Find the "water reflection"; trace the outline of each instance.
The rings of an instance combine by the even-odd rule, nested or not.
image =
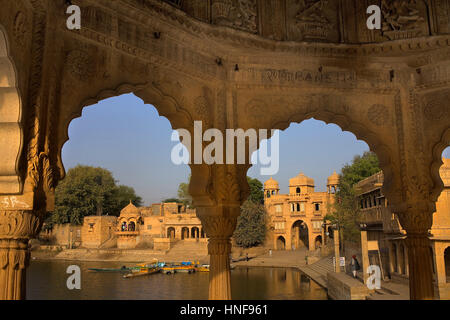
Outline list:
[[[119,273],[97,273],[88,271],[88,268],[96,267],[109,268],[120,268],[124,263],[99,262],[39,261],[32,261],[27,276],[27,299],[35,299],[52,300],[56,299],[73,300],[85,299],[92,300],[98,299],[117,300],[185,300],[202,300],[208,298],[208,287],[209,273],[204,273],[166,275],[160,274],[137,278],[125,279]],[[232,273],[231,279],[232,285],[232,298],[238,300],[250,299],[261,300],[271,299],[292,300],[322,300],[327,299],[326,291],[297,270],[281,268],[236,268]],[[72,264],[80,266],[82,274],[81,290],[67,290],[66,281],[69,276],[66,272],[67,267]]]

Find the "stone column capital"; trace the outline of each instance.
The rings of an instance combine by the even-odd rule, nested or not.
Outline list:
[[[23,240],[28,240],[36,236],[40,229],[42,221],[40,218],[41,214],[36,214],[36,211],[22,210],[0,210],[0,239]]]
[[[416,201],[412,202],[405,202],[398,206],[392,206],[393,212],[397,213],[401,225],[407,232],[408,236],[421,235],[428,235],[431,229],[433,221],[432,216],[436,209],[435,203],[433,203],[426,201]]]

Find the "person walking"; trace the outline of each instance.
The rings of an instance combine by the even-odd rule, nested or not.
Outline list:
[[[360,266],[358,260],[357,260],[355,255],[353,255],[350,264],[351,270],[354,278],[357,278],[357,271],[360,270]]]

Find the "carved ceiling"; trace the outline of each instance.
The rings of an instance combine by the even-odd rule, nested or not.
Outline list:
[[[161,0],[185,12],[190,16],[203,22],[227,27],[259,35],[270,39],[286,41],[326,42],[333,43],[370,43],[413,38],[439,34],[450,34],[450,0],[300,0]],[[380,30],[369,30],[365,24],[369,16],[366,12],[367,8],[374,4],[378,5],[381,10],[382,26]]]

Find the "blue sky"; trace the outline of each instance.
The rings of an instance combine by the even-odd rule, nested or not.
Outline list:
[[[172,129],[168,119],[159,116],[154,106],[144,104],[142,100],[130,94],[104,100],[95,105],[84,108],[82,116],[72,121],[69,128],[69,141],[63,146],[62,159],[67,171],[78,164],[103,167],[111,171],[118,182],[133,187],[143,199],[146,206],[164,199],[176,196],[179,183],[187,181],[190,171],[187,165],[174,165],[170,159],[172,148],[178,143],[171,141]],[[277,180],[283,193],[288,191],[288,180],[301,172],[315,179],[316,191],[324,191],[327,177],[335,170],[339,173],[341,167],[352,160],[354,155],[370,150],[365,142],[357,140],[352,133],[344,132],[336,125],[326,125],[323,121],[307,120],[300,124],[294,124],[280,134],[280,171],[272,177]],[[256,165],[249,170],[248,175],[257,178],[263,182],[271,177],[259,175],[259,166]],[[450,158],[450,148],[447,148],[443,155]]]

